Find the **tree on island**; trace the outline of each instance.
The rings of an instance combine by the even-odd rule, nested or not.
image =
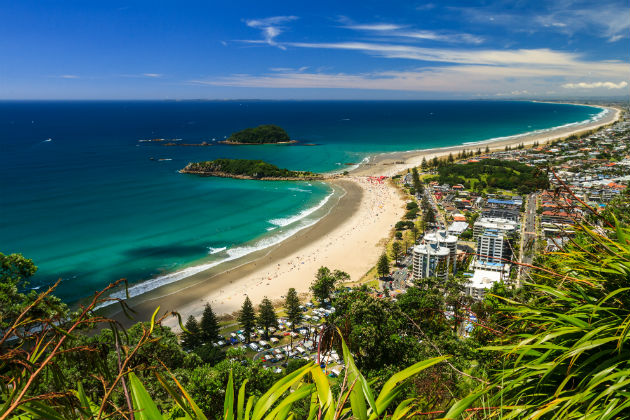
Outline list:
[[[201,331],[198,323],[194,316],[190,315],[187,320],[185,324],[185,329],[188,331],[184,331],[182,335],[182,348],[188,351],[191,351],[200,346],[202,342],[201,339]]]
[[[256,323],[256,318],[254,309],[251,301],[247,295],[240,312],[238,316],[238,321],[244,333],[246,339],[246,343],[250,342],[251,335],[254,330]]]
[[[383,253],[380,257],[377,264],[377,272],[380,278],[386,277],[389,273],[389,258],[388,258],[386,253]]]
[[[315,280],[311,285],[311,290],[318,301],[322,304],[329,300],[337,282],[349,281],[350,277],[347,273],[336,269],[333,273],[328,267],[320,267]]]
[[[227,142],[240,143],[246,143],[259,144],[268,143],[289,142],[290,138],[287,132],[279,126],[269,124],[267,125],[262,125],[252,128],[251,127],[234,133],[228,138]]]
[[[219,332],[220,330],[218,321],[209,303],[206,303],[202,316],[200,323],[201,334],[203,339],[206,343],[211,343],[215,341],[219,336]]]
[[[284,307],[287,314],[287,318],[294,328],[298,324],[302,321],[303,315],[302,311],[300,308],[300,303],[298,295],[295,288],[290,288],[287,294]]]
[[[277,317],[272,303],[266,296],[262,301],[259,307],[258,325],[264,329],[265,333],[265,339],[269,339],[269,328],[273,327],[277,329],[278,323]]]
[[[402,248],[400,242],[396,241],[392,244],[392,255],[396,264],[398,264],[398,260],[401,254]]]

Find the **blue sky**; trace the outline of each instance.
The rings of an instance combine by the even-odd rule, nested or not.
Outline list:
[[[385,1],[149,1],[58,1],[0,0],[0,99],[218,99],[241,98],[302,99],[545,98],[628,96],[630,79],[630,6],[627,0],[577,1]]]

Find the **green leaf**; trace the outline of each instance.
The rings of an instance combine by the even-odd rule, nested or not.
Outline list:
[[[475,401],[482,395],[486,393],[486,391],[482,391],[477,393],[470,395],[460,400],[453,405],[446,414],[443,419],[454,419],[460,416],[465,410],[469,408],[471,404]]]
[[[20,406],[19,405],[19,409],[28,413],[35,416],[35,418],[40,418],[48,420],[67,420],[63,416],[59,415],[56,411],[39,401],[34,401]]]
[[[140,381],[135,374],[132,372],[128,375],[130,384],[132,401],[135,412],[135,420],[162,420],[163,418],[157,407]]]
[[[252,420],[261,420],[265,414],[283,394],[288,389],[303,378],[309,371],[314,363],[310,363],[280,379],[262,396],[260,398],[254,407],[252,415]]]
[[[237,407],[237,416],[238,420],[243,420],[244,415],[245,393],[245,388],[248,381],[248,379],[245,379],[242,384],[239,390],[238,396]]]
[[[416,375],[423,370],[434,365],[442,362],[448,358],[448,356],[442,356],[419,362],[391,376],[384,385],[375,403],[378,409],[379,410],[370,417],[373,418],[380,416],[387,408],[391,401],[390,396],[405,382],[415,375]]]
[[[150,329],[149,334],[151,334],[153,332],[155,324],[155,320],[158,313],[160,309],[160,306],[158,306],[152,315],[150,323]]]
[[[317,394],[319,398],[319,403],[322,411],[325,411],[332,401],[333,397],[328,378],[322,371],[320,367],[316,365],[312,367],[310,371],[314,381],[317,387]]]
[[[224,411],[223,420],[234,420],[234,392],[233,377],[233,373],[231,369],[230,370],[229,377],[227,385],[225,390]]]

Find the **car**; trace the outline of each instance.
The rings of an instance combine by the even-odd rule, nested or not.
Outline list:
[[[259,346],[255,343],[250,343],[249,346],[253,351],[259,351]]]

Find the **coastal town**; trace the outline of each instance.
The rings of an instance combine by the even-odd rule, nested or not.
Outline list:
[[[417,287],[427,281],[438,289],[449,279],[459,278],[460,293],[472,302],[481,302],[486,293],[498,285],[516,289],[528,281],[530,267],[537,256],[560,250],[575,234],[573,226],[589,216],[587,211],[602,212],[612,200],[624,193],[630,182],[630,116],[625,108],[622,120],[601,129],[540,144],[536,142],[528,146],[517,144],[496,151],[483,145],[438,159],[424,160],[421,165],[389,178],[384,176],[367,177],[366,182],[379,185],[389,182],[405,194],[407,202],[403,219],[396,224],[392,236],[376,266],[358,282],[339,283],[337,289],[321,299],[304,295],[297,316],[288,317],[290,303],[279,302],[266,332],[258,320],[263,316],[252,317],[252,327],[243,328],[243,321],[224,316],[217,339],[205,344],[216,349],[228,348],[228,358],[260,360],[264,367],[278,373],[314,359],[330,377],[338,377],[345,364],[337,351],[321,354],[319,340],[327,318],[335,315],[334,297],[352,290],[350,286],[366,286],[376,298],[396,300],[410,288]],[[465,165],[474,166],[476,175],[451,184],[439,182],[440,171],[457,175]],[[462,339],[468,337],[478,319],[473,310],[466,310],[457,333]],[[519,177],[509,189],[502,175],[534,178],[528,185]],[[188,328],[198,329],[196,318],[190,316]],[[452,307],[445,307],[447,318],[455,315]],[[514,169],[499,176],[497,167]],[[484,174],[479,165],[483,165],[491,176]]]

